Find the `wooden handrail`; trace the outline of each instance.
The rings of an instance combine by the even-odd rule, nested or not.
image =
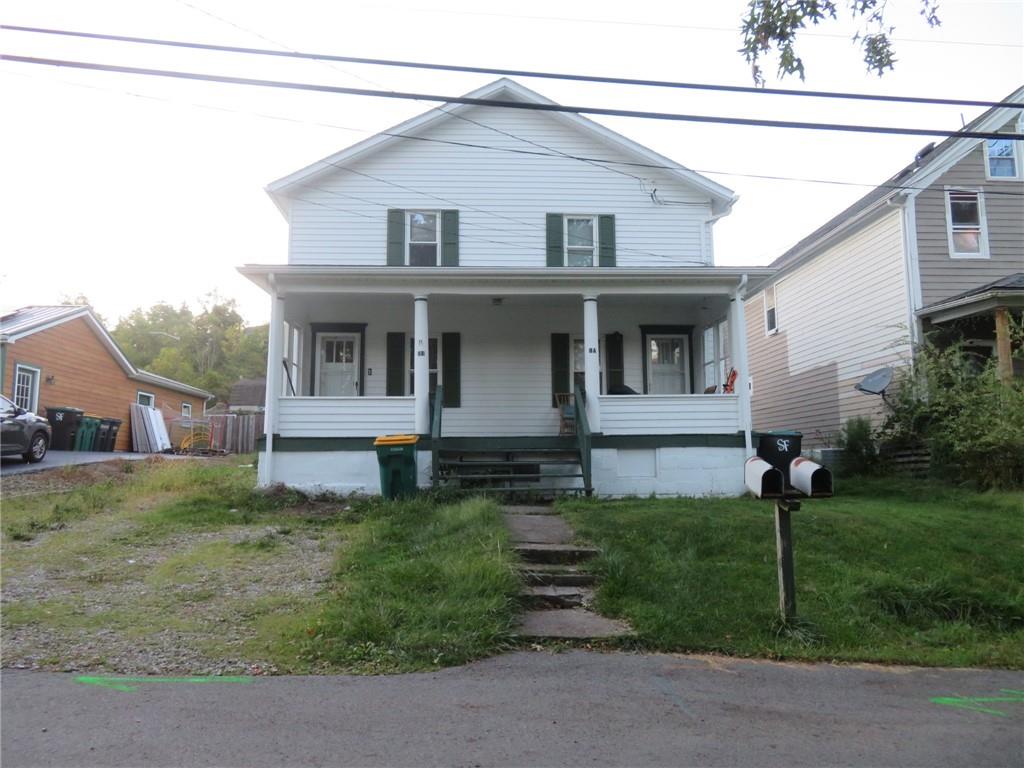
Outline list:
[[[432,484],[437,487],[440,481],[440,449],[442,426],[443,396],[443,385],[437,385],[433,401],[433,410],[431,422],[431,447],[432,469]]]
[[[586,409],[586,399],[581,387],[577,381],[574,388],[575,422],[576,439],[580,457],[581,468],[584,478],[585,493],[589,496],[592,492],[591,473],[591,434]]]

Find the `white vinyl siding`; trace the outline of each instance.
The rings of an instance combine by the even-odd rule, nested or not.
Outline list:
[[[739,427],[738,395],[701,395],[652,395],[600,396],[601,432],[608,435],[679,434],[735,434]]]
[[[546,150],[458,118],[446,121],[422,134],[430,138],[520,150],[525,147],[545,154],[533,155],[422,141],[400,141],[364,159],[344,162],[360,174],[338,171],[296,191],[290,214],[289,264],[385,265],[388,209],[423,210],[458,209],[460,218],[459,262],[466,267],[546,267],[545,216],[547,212],[602,212],[616,215],[616,263],[618,267],[661,267],[711,263],[711,246],[705,230],[711,207],[706,195],[659,170],[645,168],[640,172],[669,204],[658,205],[635,179],[596,164],[547,154]],[[480,107],[464,113],[469,118],[563,153],[610,159],[634,160],[544,113]]]
[[[283,437],[373,437],[385,434],[414,433],[414,397],[329,397],[323,398],[301,397],[280,399],[278,421],[278,432]]]
[[[907,295],[904,274],[901,213],[894,209],[791,272],[780,277],[776,284],[778,303],[786,308],[786,324],[776,335],[765,336],[763,328],[763,292],[747,302],[748,345],[753,385],[752,417],[754,429],[795,429],[803,432],[805,445],[814,446],[833,441],[842,424],[851,416],[865,415],[879,421],[883,412],[881,399],[855,391],[852,386],[867,374],[885,365],[898,365],[909,358]]]

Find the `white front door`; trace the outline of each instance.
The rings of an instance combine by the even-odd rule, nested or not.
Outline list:
[[[319,334],[318,338],[317,375],[318,389],[317,396],[357,396],[359,392],[359,334]]]
[[[648,336],[648,360],[649,394],[684,394],[689,392],[688,347],[688,338],[684,336]]]

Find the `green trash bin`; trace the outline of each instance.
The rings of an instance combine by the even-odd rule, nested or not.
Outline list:
[[[85,415],[82,418],[75,438],[74,451],[90,451],[94,450],[94,446],[101,421],[99,417]]]
[[[377,453],[380,475],[381,492],[386,499],[393,499],[411,496],[416,493],[416,444],[419,439],[418,435],[388,435],[377,437],[374,443]]]

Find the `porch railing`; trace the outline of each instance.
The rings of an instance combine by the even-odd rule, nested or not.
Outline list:
[[[588,496],[592,494],[591,471],[591,452],[592,446],[591,433],[586,410],[586,398],[580,385],[576,383],[574,389],[575,423],[576,440],[580,458],[580,464],[583,476],[585,492]]]
[[[278,399],[277,433],[282,437],[374,437],[385,434],[408,433],[414,431],[414,397],[395,397],[367,396],[360,397],[282,397]]]
[[[693,395],[620,395],[600,397],[602,434],[609,435],[660,434],[734,434],[741,429],[739,398],[734,394],[697,394]]]
[[[438,385],[434,396],[431,423],[431,446],[432,468],[432,483],[434,487],[438,487],[440,480],[440,456],[443,406],[443,385]]]

